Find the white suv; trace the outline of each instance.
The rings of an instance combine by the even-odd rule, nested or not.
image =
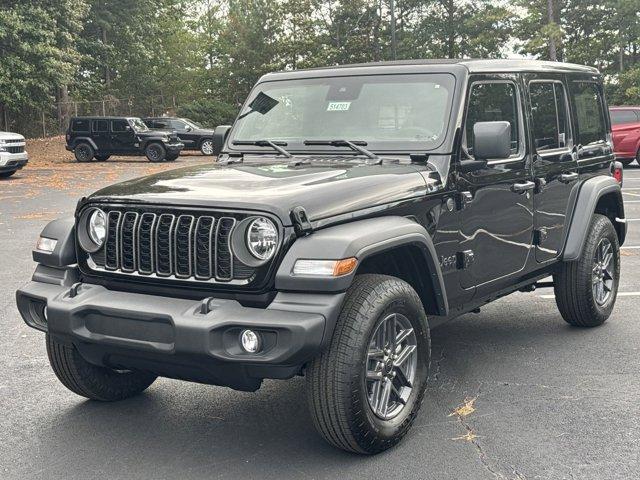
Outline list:
[[[21,135],[8,132],[0,132],[0,179],[8,177],[12,175],[18,170],[24,167],[28,161],[28,155],[25,150],[25,138]]]

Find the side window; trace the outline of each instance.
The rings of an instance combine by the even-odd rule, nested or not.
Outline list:
[[[107,132],[108,130],[108,121],[106,120],[94,120],[93,123],[93,132]]]
[[[572,86],[572,95],[575,114],[577,121],[577,133],[578,143],[582,145],[588,145],[594,143],[606,141],[607,131],[601,93],[596,84],[591,82],[574,82]]]
[[[123,132],[127,131],[127,127],[129,126],[128,122],[125,120],[113,120],[111,123],[112,128],[112,132]]]
[[[520,145],[518,104],[519,103],[517,90],[515,84],[508,82],[478,83],[473,85],[470,91],[465,128],[468,153],[473,155],[473,127],[475,123],[489,121],[508,121],[511,125],[511,138],[512,154],[516,154],[519,150]]]
[[[611,121],[613,125],[633,123],[639,122],[640,120],[638,117],[637,113],[632,110],[610,110]]]
[[[76,132],[86,133],[90,132],[90,124],[89,120],[85,119],[74,119],[71,126],[71,131]]]
[[[564,86],[555,82],[532,82],[529,86],[533,124],[534,145],[537,151],[550,150],[567,147],[570,134]]]
[[[187,126],[185,122],[178,120],[173,120],[169,123],[171,123],[171,128],[182,131],[186,129],[186,125]]]

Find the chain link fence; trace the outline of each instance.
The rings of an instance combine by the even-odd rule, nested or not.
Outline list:
[[[105,97],[101,100],[58,102],[45,109],[25,109],[18,112],[4,111],[0,121],[0,130],[9,131],[22,134],[27,138],[41,138],[61,135],[66,132],[70,118],[74,116],[121,116],[144,117],[150,116],[175,115],[178,108],[175,97],[156,96],[141,98],[132,97],[126,98]]]

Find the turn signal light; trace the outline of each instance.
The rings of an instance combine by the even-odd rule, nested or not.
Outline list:
[[[351,273],[356,269],[358,262],[355,257],[350,257],[350,258],[338,260],[323,260],[301,259],[296,261],[293,270],[293,275],[312,276],[337,277],[347,275]]]

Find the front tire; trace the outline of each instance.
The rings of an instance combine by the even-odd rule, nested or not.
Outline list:
[[[82,163],[89,162],[94,158],[95,151],[91,145],[84,142],[82,142],[75,146],[74,150],[74,154],[77,161]]]
[[[157,377],[151,373],[136,371],[118,371],[94,365],[86,361],[73,346],[69,346],[58,342],[48,335],[46,337],[47,352],[51,366],[61,383],[71,391],[81,396],[94,400],[108,402],[122,400],[139,394],[151,385]]]
[[[399,279],[383,275],[369,274],[357,276],[348,291],[330,345],[309,366],[306,373],[307,400],[316,429],[330,444],[347,451],[365,454],[379,453],[397,444],[409,430],[420,408],[426,387],[430,358],[430,336],[426,316],[420,299],[410,285]]]
[[[162,144],[156,143],[150,143],[145,149],[145,154],[148,160],[155,163],[164,161],[167,155],[166,150]]]
[[[11,170],[13,171],[0,172],[0,179],[8,178],[15,174],[17,170]]]
[[[110,157],[111,156],[107,154],[99,155],[101,154],[96,154],[95,157],[96,160],[102,162],[107,161]]]
[[[579,327],[593,327],[601,325],[609,318],[615,304],[619,282],[620,268],[620,252],[617,234],[609,218],[599,214],[594,214],[581,256],[576,261],[561,263],[560,270],[554,276],[554,287],[556,302],[562,316],[567,323]]]

